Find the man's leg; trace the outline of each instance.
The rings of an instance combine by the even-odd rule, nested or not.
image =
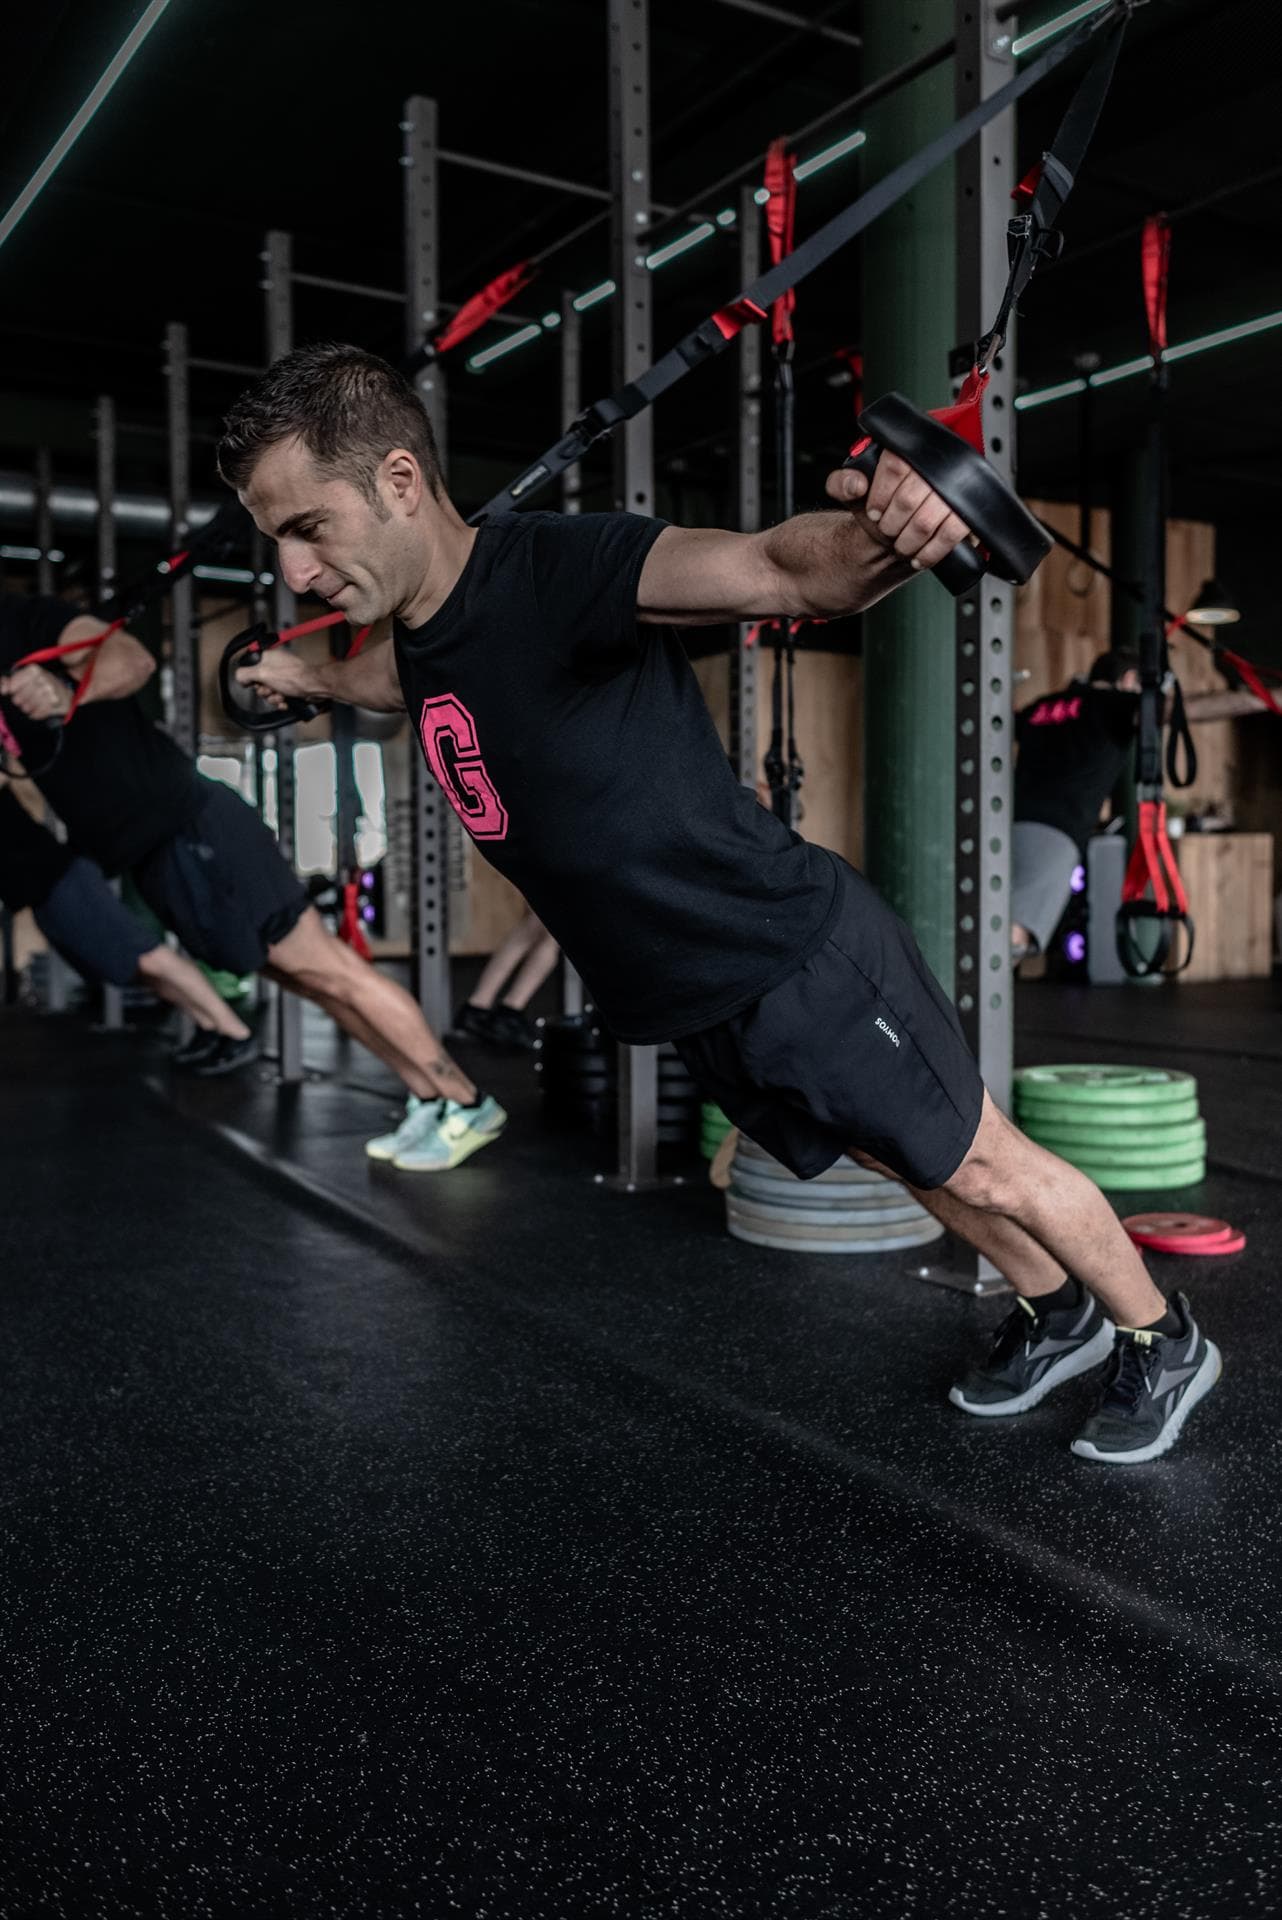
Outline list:
[[[429,1028],[415,999],[327,931],[315,909],[309,907],[289,934],[268,949],[268,975],[319,1004],[347,1031],[390,1066],[421,1101],[447,1097],[468,1108],[477,1101],[477,1087],[441,1047]]]
[[[1071,1445],[1078,1456],[1113,1464],[1139,1464],[1163,1455],[1177,1440],[1189,1413],[1214,1386],[1221,1372],[1221,1355],[1195,1322],[1183,1295],[1176,1295],[1168,1305],[1101,1191],[1088,1178],[1020,1134],[986,1096],[978,1133],[958,1172],[944,1186],[960,1232],[977,1223],[972,1235],[1010,1277],[1022,1296],[983,1366],[973,1369],[950,1392],[951,1402],[974,1415],[1014,1414],[1036,1404],[1048,1390],[1110,1358],[1097,1406]],[[1008,1229],[1022,1229],[1032,1243],[1068,1273],[1058,1289],[1049,1288],[1054,1269],[1038,1268]],[[996,1239],[981,1224],[970,1221],[970,1212],[997,1222],[1005,1229]],[[1110,1320],[1102,1320],[1097,1303],[1103,1304]]]
[[[989,1243],[1013,1254],[1014,1273],[993,1254],[989,1255],[1021,1293],[1049,1292],[1054,1269],[1072,1274],[1094,1294],[1116,1324],[1140,1328],[1153,1326],[1166,1315],[1166,1301],[1150,1277],[1140,1254],[1102,1193],[1085,1175],[1021,1134],[985,1094],[979,1127],[968,1154],[941,1192],[968,1211],[955,1216],[966,1223],[974,1213],[999,1223],[999,1235]],[[1021,1253],[1022,1243],[1004,1231],[1013,1226],[1048,1257],[1051,1266],[1038,1268]],[[922,1194],[924,1204],[931,1205],[932,1195]],[[963,1224],[956,1229],[971,1238]]]
[[[214,1032],[239,1041],[249,1038],[250,1030],[215,990],[209,980],[191,960],[162,943],[140,956],[137,975],[159,996],[187,1013],[203,1032]]]
[[[554,937],[542,931],[541,936],[528,953],[503,997],[502,1006],[519,1011],[523,1010],[551,973],[559,957],[560,949]]]

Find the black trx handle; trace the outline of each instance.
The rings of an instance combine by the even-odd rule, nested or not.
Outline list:
[[[933,571],[955,598],[972,591],[985,572],[1016,585],[1026,582],[1050,550],[1052,538],[985,458],[957,434],[895,392],[865,408],[858,423],[871,444],[848,457],[844,463],[872,478],[883,447],[902,457],[966,523],[981,541],[981,550],[962,542]]]
[[[329,710],[330,703],[287,698],[281,709],[249,706],[239,698],[234,674],[237,667],[258,665],[265,650],[276,643],[276,638],[262,622],[231,639],[224,650],[219,663],[219,692],[225,714],[238,726],[251,733],[265,733],[279,730],[283,727],[308,721]]]

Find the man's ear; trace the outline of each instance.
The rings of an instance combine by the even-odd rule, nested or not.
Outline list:
[[[404,511],[413,512],[420,502],[423,492],[423,476],[414,454],[403,448],[395,448],[385,456],[380,469],[380,477],[394,501]]]

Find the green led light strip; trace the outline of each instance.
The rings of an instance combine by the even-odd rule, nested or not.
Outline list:
[[[152,0],[77,113],[0,222],[0,246],[7,240],[98,111],[168,6],[170,0]]]
[[[703,221],[646,257],[645,266],[654,272],[712,237],[717,229],[734,225],[737,218],[734,208],[725,208],[710,221]],[[466,362],[467,370],[476,373],[559,325],[559,316],[548,315],[541,325],[531,324],[473,355]],[[867,134],[860,130],[845,136],[797,166],[794,176],[798,182],[810,178],[866,144]],[[613,280],[606,280],[576,297],[572,303],[576,312],[584,312],[614,295],[618,288]],[[754,196],[758,205],[766,205],[771,195],[762,187]]]
[[[1089,387],[1094,390],[1154,369],[1155,362],[1151,355],[1145,355],[1096,372],[1085,378],[1079,377],[1042,389],[1019,395],[1015,398],[1014,406],[1017,411],[1025,411],[1081,394]],[[1168,348],[1163,357],[1167,365],[1259,334],[1282,326],[1282,311],[1277,311],[1250,321],[1231,326]]]

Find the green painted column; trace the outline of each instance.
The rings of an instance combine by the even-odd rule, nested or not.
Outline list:
[[[865,871],[879,890],[912,927],[933,970],[950,991],[954,975],[954,846],[956,813],[954,715],[955,620],[952,599],[934,582],[920,579],[876,607],[864,617],[864,711]],[[877,222],[866,237],[864,256],[864,388],[869,401],[894,388],[926,408],[949,400],[948,356],[956,341],[954,168],[948,161]],[[953,121],[953,62],[947,61],[880,104],[868,114],[867,181],[874,182]],[[878,5],[864,9],[864,71],[873,76],[893,70],[953,34],[952,0],[911,0],[910,4]]]

